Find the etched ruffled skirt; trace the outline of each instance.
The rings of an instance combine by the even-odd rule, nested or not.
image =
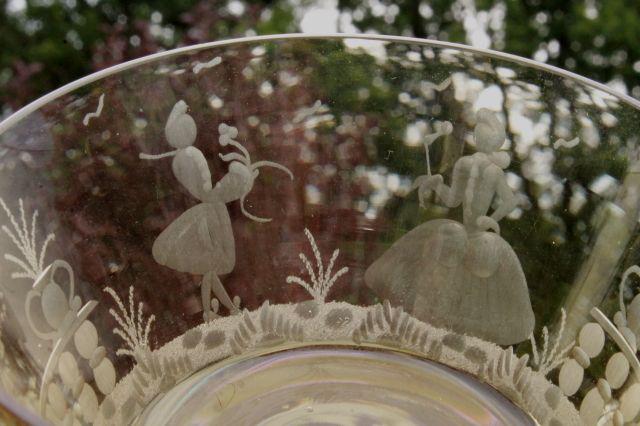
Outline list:
[[[366,270],[365,283],[382,299],[388,299],[392,305],[402,306],[416,317],[435,326],[478,337],[503,345],[510,345],[527,339],[533,331],[534,318],[525,278],[519,260],[510,245],[497,234],[490,232],[468,233],[464,226],[452,220],[442,219],[427,222],[410,231],[401,238]]]

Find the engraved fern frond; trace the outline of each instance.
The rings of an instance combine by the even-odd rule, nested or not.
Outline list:
[[[15,217],[2,198],[0,198],[0,205],[5,212],[10,222],[11,226],[4,225],[0,228],[11,240],[18,249],[22,257],[18,257],[12,254],[5,253],[4,258],[18,267],[20,270],[11,274],[11,278],[28,278],[34,280],[41,274],[44,269],[44,260],[49,243],[55,239],[54,234],[48,234],[44,240],[39,250],[37,246],[36,229],[38,210],[34,211],[31,217],[30,224],[27,220],[27,216],[25,212],[23,200],[19,198],[19,218]]]
[[[108,287],[103,290],[112,297],[118,308],[119,312],[112,308],[108,311],[120,326],[113,329],[113,333],[117,335],[123,339],[125,346],[118,349],[116,353],[118,355],[130,356],[138,359],[141,355],[149,350],[149,336],[155,316],[151,315],[145,320],[143,316],[143,302],[138,303],[136,313],[133,290],[133,286],[129,287],[128,311],[121,299],[113,289]]]
[[[560,350],[560,343],[563,339],[564,330],[566,321],[566,313],[564,309],[561,309],[561,317],[559,331],[551,343],[549,333],[547,326],[543,327],[542,332],[543,344],[539,351],[533,333],[530,337],[530,341],[532,346],[532,364],[541,374],[545,376],[563,363],[574,345],[573,341]]]
[[[308,239],[316,262],[317,272],[316,271],[307,257],[304,253],[300,253],[299,256],[309,276],[311,283],[297,276],[288,276],[285,281],[290,284],[296,284],[302,287],[317,301],[324,302],[328,293],[337,280],[349,271],[348,267],[342,268],[332,275],[335,262],[339,254],[339,249],[335,249],[325,270],[320,251],[313,236],[309,230],[305,228],[304,232]]]

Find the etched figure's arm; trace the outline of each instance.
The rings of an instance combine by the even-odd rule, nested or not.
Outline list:
[[[461,204],[463,199],[473,161],[470,157],[463,157],[457,161],[453,169],[451,186],[448,186],[441,181],[435,188],[435,192],[445,205],[450,208],[456,207]]]
[[[463,198],[469,175],[473,162],[470,157],[463,157],[456,162],[452,175],[452,181],[451,186],[444,184],[442,176],[439,174],[430,176],[426,175],[419,176],[414,182],[412,186],[412,190],[418,188],[418,192],[420,203],[423,208],[425,199],[429,197],[431,191],[434,190],[443,203],[450,208],[456,207],[462,203]]]
[[[230,171],[221,178],[215,185],[212,190],[205,194],[203,201],[212,201],[217,200],[223,202],[225,204],[239,199],[246,189],[247,179],[240,174]]]
[[[493,168],[490,172],[495,174],[496,190],[496,194],[500,201],[499,206],[490,217],[497,222],[513,211],[517,206],[517,199],[511,189],[508,185],[503,171],[497,167]]]

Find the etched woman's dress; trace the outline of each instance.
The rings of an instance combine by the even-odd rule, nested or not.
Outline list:
[[[512,248],[499,234],[498,221],[515,208],[515,198],[508,186],[502,169],[508,165],[508,158],[496,151],[503,141],[497,120],[491,111],[481,110],[476,128],[476,145],[480,152],[459,159],[454,168],[451,188],[443,184],[440,175],[418,178],[416,182],[422,192],[434,190],[447,207],[463,206],[463,223],[447,219],[432,220],[416,227],[401,238],[366,270],[365,283],[382,299],[388,299],[392,305],[401,306],[416,317],[435,326],[478,337],[503,345],[510,345],[527,339],[533,331],[534,318],[525,277],[518,258]],[[491,216],[487,215],[496,196],[501,203]],[[478,126],[488,126],[490,131],[483,129]]]

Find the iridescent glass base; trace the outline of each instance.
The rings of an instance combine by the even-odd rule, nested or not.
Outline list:
[[[465,374],[438,364],[397,352],[336,347],[332,348],[302,348],[267,354],[212,366],[195,374],[149,405],[136,424],[153,426],[177,424],[188,425],[220,424],[249,425],[389,425],[428,424],[433,426],[456,425],[464,426],[535,425],[532,419],[510,401],[492,388]]]

